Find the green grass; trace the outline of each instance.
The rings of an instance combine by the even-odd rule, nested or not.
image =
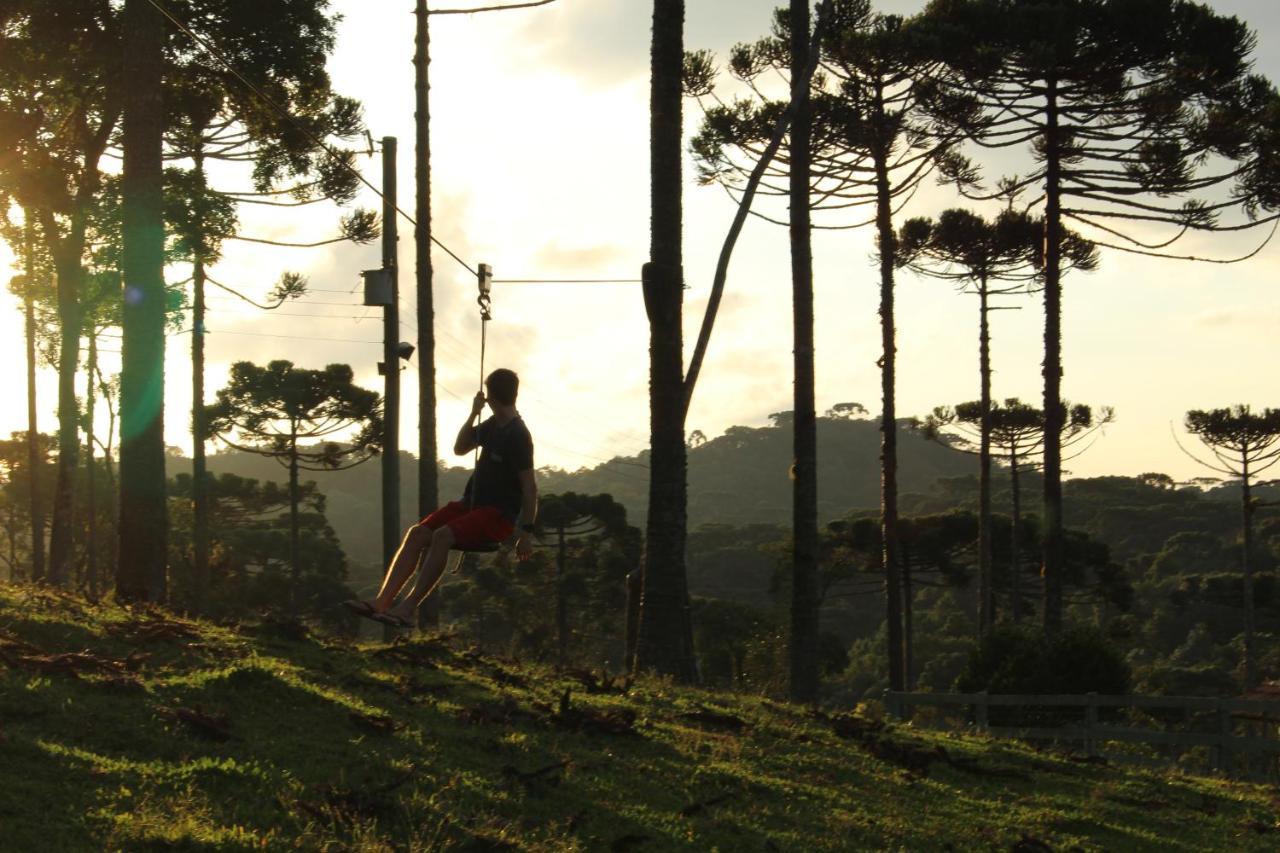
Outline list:
[[[1279,803],[1273,789],[1202,777],[1086,765],[1021,745],[878,724],[850,716],[831,717],[756,698],[674,687],[659,680],[642,680],[629,688],[590,692],[581,680],[543,668],[483,657],[458,638],[424,638],[394,647],[313,636],[291,639],[269,625],[222,627],[0,585],[0,850],[395,850],[660,851],[1011,850],[1272,850],[1280,846]],[[75,672],[60,671],[51,655],[87,651],[98,659],[76,658]]]

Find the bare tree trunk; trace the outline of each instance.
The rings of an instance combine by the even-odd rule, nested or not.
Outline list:
[[[1254,509],[1253,505],[1249,466],[1249,447],[1246,441],[1243,446],[1242,461],[1242,601],[1244,616],[1244,687],[1246,691],[1257,686],[1257,672],[1254,643],[1254,602],[1252,572],[1252,518]]]
[[[795,115],[791,131],[789,180],[790,202],[790,240],[793,305],[794,373],[793,440],[794,462],[793,493],[793,559],[790,660],[790,699],[797,702],[815,702],[818,697],[819,614],[817,580],[817,465],[814,345],[814,318],[810,195],[812,113],[805,71],[808,65],[810,17],[808,0],[790,0],[792,93]]]
[[[901,548],[903,617],[903,666],[905,690],[909,692],[914,690],[914,632],[913,615],[914,593],[910,557],[907,547]]]
[[[1020,532],[1021,513],[1020,476],[1018,464],[1018,454],[1015,445],[1011,450],[1010,457],[1012,514],[1011,519],[1011,549],[1010,554],[1011,578],[1011,605],[1012,617],[1015,623],[1019,622],[1022,618]]]
[[[104,578],[115,578],[118,564],[118,505],[115,470],[113,456],[116,426],[116,412],[99,369],[98,375],[91,378],[98,383],[99,390],[107,404],[108,414],[108,429],[107,440],[104,446],[103,461],[106,480],[107,505],[105,516],[112,519],[106,552],[107,563],[105,567]]]
[[[979,636],[989,633],[994,624],[994,609],[991,522],[991,376],[988,283],[985,274],[980,281],[980,346],[981,404],[978,538],[979,554]]]
[[[1044,500],[1042,524],[1042,566],[1044,605],[1043,622],[1046,633],[1055,634],[1062,628],[1062,577],[1063,555],[1061,466],[1061,439],[1064,415],[1061,399],[1062,359],[1061,344],[1061,254],[1062,232],[1061,189],[1061,144],[1056,80],[1049,80],[1047,94],[1045,142],[1046,177],[1045,254],[1045,310],[1043,379],[1044,383]]]
[[[643,586],[642,573],[642,568],[638,567],[627,574],[626,579],[626,606],[625,629],[624,672],[632,672],[635,668],[639,627],[641,611],[641,599]]]
[[[555,584],[556,602],[557,650],[557,666],[565,667],[567,661],[568,635],[569,631],[565,585],[567,558],[565,529],[561,526],[558,531]]]
[[[96,475],[95,440],[96,389],[94,381],[98,365],[97,330],[91,328],[88,341],[88,371],[86,417],[86,483],[87,539],[87,587],[92,598],[97,598],[99,578],[98,551],[98,517]]]
[[[31,526],[31,581],[43,580],[46,573],[44,541],[44,509],[40,492],[40,474],[44,466],[44,461],[40,446],[37,409],[36,358],[35,342],[36,332],[34,302],[35,293],[34,230],[33,224],[29,220],[24,228],[25,244],[25,272],[24,303],[25,327],[28,431],[29,511]]]
[[[899,588],[900,569],[899,564],[896,398],[896,348],[894,274],[893,266],[896,253],[896,235],[893,228],[889,178],[886,152],[878,151],[875,156],[877,191],[877,225],[880,242],[881,299],[880,306],[882,353],[880,365],[882,377],[881,462],[882,483],[881,494],[882,567],[886,581],[887,625],[890,689],[896,691],[906,690],[906,669],[902,615],[902,594]],[[883,122],[882,106],[877,98],[877,122]]]
[[[301,582],[300,577],[300,529],[299,506],[300,501],[299,466],[297,451],[297,435],[295,429],[291,438],[291,454],[289,462],[289,490],[290,512],[289,547],[290,575],[290,603],[292,608],[297,608],[300,603]]]
[[[654,0],[651,82],[651,259],[645,270],[644,299],[650,327],[651,466],[641,616],[637,653],[637,669],[655,670],[687,683],[696,679],[689,618],[685,553],[687,514],[686,453],[684,429],[682,310],[683,292],[682,244],[682,91],[684,0]]]
[[[70,254],[78,242],[72,238],[68,247],[56,252],[54,258],[57,277],[57,296],[60,337],[58,376],[58,456],[50,533],[47,581],[55,585],[63,585],[69,576],[73,559],[73,533],[75,513],[75,495],[74,482],[78,465],[78,405],[75,390],[75,375],[78,367],[81,324],[79,297],[83,281],[83,272],[78,255]]]
[[[193,323],[191,349],[192,365],[192,415],[191,424],[193,439],[192,478],[192,507],[193,515],[192,538],[192,606],[198,610],[207,605],[210,585],[210,508],[206,445],[207,429],[204,409],[205,389],[204,377],[205,363],[206,306],[205,301],[206,269],[203,254],[197,249],[193,266]],[[202,185],[204,173],[204,151],[196,150],[194,157],[196,170]],[[204,231],[202,222],[198,230]]]
[[[121,433],[118,597],[126,601],[162,601],[166,598],[167,530],[165,497],[164,392],[165,315],[162,130],[163,118],[162,88],[164,29],[160,12],[144,0],[126,0],[124,15],[126,37],[123,194],[123,267],[125,292],[122,329]]]
[[[11,501],[8,505],[7,525],[6,530],[9,548],[9,552],[7,560],[9,572],[9,583],[18,581],[18,572],[17,543],[19,527],[17,509],[18,505],[16,501]]]
[[[418,441],[418,517],[425,517],[438,506],[439,498],[434,342],[433,269],[431,251],[432,225],[431,199],[430,94],[429,72],[430,62],[429,18],[426,0],[416,0],[417,30],[417,48],[415,58],[416,134],[416,227],[415,231],[419,418]],[[438,630],[440,622],[440,591],[438,587],[419,610],[420,628]]]

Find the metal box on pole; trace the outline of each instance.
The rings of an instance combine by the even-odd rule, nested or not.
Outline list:
[[[364,284],[364,306],[387,307],[392,304],[394,287],[391,270],[385,269],[363,270],[361,274]]]

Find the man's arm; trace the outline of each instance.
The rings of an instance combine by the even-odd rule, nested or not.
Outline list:
[[[534,472],[532,468],[517,472],[522,494],[521,510],[518,525],[520,532],[516,545],[517,557],[521,560],[527,559],[532,553],[532,534],[523,529],[527,526],[532,526],[536,520],[538,500],[538,492]]]
[[[485,399],[483,393],[477,393],[473,403],[473,409],[468,419],[461,428],[455,440],[454,451],[456,455],[464,455],[474,450],[478,443],[478,430],[474,423],[483,410]]]

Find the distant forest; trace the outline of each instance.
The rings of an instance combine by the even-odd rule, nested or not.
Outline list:
[[[760,428],[732,426],[724,434],[689,449],[689,529],[708,524],[789,524],[791,508],[789,413],[775,415],[771,424]],[[819,472],[820,521],[829,522],[854,510],[875,508],[879,501],[879,423],[869,419],[823,418],[819,420],[819,446],[824,458],[834,461]],[[367,465],[340,472],[313,472],[311,476],[327,499],[326,514],[351,562],[360,566],[380,563],[380,468]],[[594,467],[571,472],[556,468],[538,469],[539,488],[546,493],[609,494],[627,509],[629,524],[644,528],[647,499],[647,451],[632,457],[618,457]],[[941,481],[976,476],[977,461],[910,432],[903,434],[901,472],[904,493],[918,493],[922,507]],[[209,457],[211,473],[229,473],[266,481],[285,482],[285,470],[272,460],[252,454],[225,450]],[[441,500],[459,497],[470,472],[470,457],[440,467]],[[402,451],[401,506],[407,509],[416,504],[416,458]],[[183,471],[186,460],[171,456],[171,474]],[[957,493],[955,505],[963,505],[964,497]]]
[[[1123,562],[1160,551],[1169,538],[1180,533],[1203,534],[1228,543],[1239,535],[1238,485],[1229,483],[1178,484],[1166,476],[1154,473],[1135,477],[1111,476],[1067,480],[1066,524],[1109,547],[1113,559]],[[789,413],[779,413],[766,427],[737,426],[689,449],[689,522],[691,551],[696,552],[699,527],[789,526],[791,506]],[[875,513],[879,500],[879,424],[871,418],[824,417],[818,420],[819,451],[831,464],[819,468],[820,524],[862,512]],[[977,509],[977,460],[904,427],[900,444],[903,515],[918,516]],[[341,472],[313,472],[311,476],[326,499],[326,515],[352,565],[353,581],[380,570],[379,505],[379,468],[370,464]],[[628,523],[643,529],[647,502],[646,452],[574,471],[548,467],[538,469],[539,488],[545,493],[609,494],[627,510]],[[271,459],[236,451],[224,451],[208,457],[211,472],[284,483],[285,471]],[[461,495],[470,471],[469,459],[439,469],[442,500]],[[1001,468],[993,487],[993,510],[1007,515],[1011,509],[1011,491],[1006,469]],[[416,459],[403,452],[401,507],[413,507]],[[1035,495],[1040,483],[1036,472],[1021,474],[1023,495]],[[694,594],[700,591],[697,554],[691,553],[690,579]],[[1269,486],[1257,491],[1261,502],[1280,497],[1280,488]],[[1259,512],[1261,522],[1280,517],[1276,508],[1263,506]],[[184,471],[185,460],[175,453],[169,458],[174,472]]]

